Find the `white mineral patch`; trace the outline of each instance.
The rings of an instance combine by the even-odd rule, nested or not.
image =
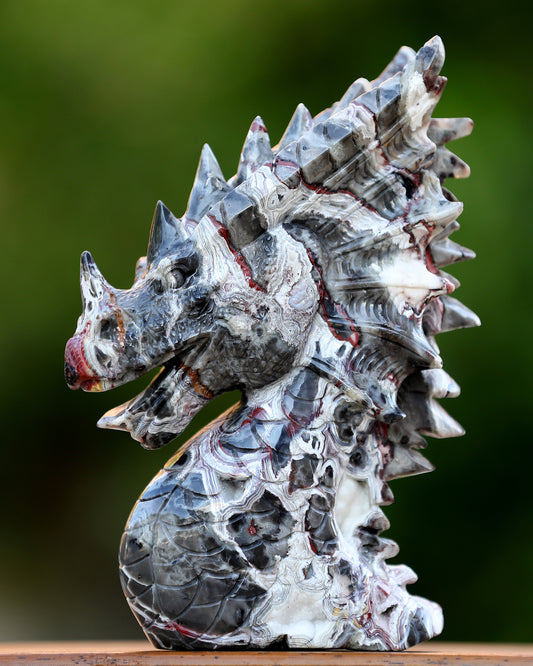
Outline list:
[[[375,265],[375,269],[379,274],[379,278],[384,287],[386,287],[391,298],[395,304],[400,314],[408,309],[418,309],[431,293],[435,296],[446,292],[446,284],[442,277],[427,270],[425,265],[418,257],[397,254],[390,261],[379,267]]]

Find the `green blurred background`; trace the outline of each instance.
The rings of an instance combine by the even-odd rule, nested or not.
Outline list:
[[[133,638],[142,636],[123,598],[116,570],[116,552],[124,522],[140,490],[200,422],[164,450],[147,452],[125,434],[97,430],[94,423],[104,411],[132,397],[147,381],[102,394],[71,393],[62,378],[64,345],[80,312],[78,265],[80,251],[90,248],[107,279],[118,288],[130,286],[135,260],[145,251],[152,211],[160,198],[178,215],[183,213],[203,142],[210,142],[227,177],[235,172],[241,145],[252,118],[261,113],[275,144],[300,100],[315,114],[336,100],[356,77],[376,77],[403,43],[418,48],[436,32],[444,38],[448,56],[443,72],[450,80],[436,115],[474,117],[475,134],[451,147],[473,167],[471,179],[450,184],[466,207],[455,240],[478,251],[477,260],[451,270],[464,283],[458,296],[481,316],[484,328],[446,334],[439,339],[447,370],[462,385],[463,396],[445,406],[468,429],[465,438],[430,442],[428,455],[438,469],[432,474],[394,482],[396,504],[386,509],[393,526],[388,534],[402,546],[398,560],[413,566],[421,581],[411,589],[443,604],[446,640],[525,641],[533,639],[533,558],[530,421],[531,343],[531,111],[530,16],[525,3],[506,6],[504,15],[489,5],[452,1],[446,3],[247,1],[206,2],[136,1],[1,0],[0,9],[0,222],[2,226],[1,424],[0,640],[31,639]],[[209,407],[200,419],[210,419],[236,397],[232,395]]]

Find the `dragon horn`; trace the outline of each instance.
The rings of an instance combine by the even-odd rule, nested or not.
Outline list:
[[[231,187],[227,184],[220,167],[209,145],[205,144],[202,149],[200,158],[194,182],[189,199],[187,209],[184,215],[185,218],[199,222],[211,206],[212,206],[230,191]]]
[[[241,153],[237,175],[236,184],[243,182],[247,178],[256,170],[266,163],[271,163],[273,159],[269,136],[264,123],[260,116],[257,116],[252,123],[249,130]]]
[[[160,257],[168,254],[171,246],[181,235],[178,225],[179,221],[161,201],[158,201],[154,214],[151,228],[147,254],[147,262],[150,266]]]
[[[91,310],[95,304],[104,299],[107,294],[111,293],[113,289],[105,279],[99,270],[90,252],[84,251],[81,256],[80,265],[80,283],[83,306],[84,310]]]

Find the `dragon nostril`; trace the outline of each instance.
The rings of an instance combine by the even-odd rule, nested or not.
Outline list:
[[[99,347],[95,346],[94,351],[95,351],[95,355],[98,362],[103,365],[109,359],[108,355],[103,352]]]
[[[69,387],[73,388],[76,387],[76,384],[79,378],[79,375],[75,369],[67,362],[65,362],[64,371],[65,379]]]

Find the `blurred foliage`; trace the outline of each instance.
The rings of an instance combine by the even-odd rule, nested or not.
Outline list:
[[[444,605],[447,640],[531,641],[533,587],[530,474],[533,447],[528,443],[532,313],[528,289],[531,272],[531,156],[530,15],[524,2],[506,6],[505,13],[458,1],[422,5],[331,0],[248,2],[240,0],[190,2],[119,0],[76,3],[65,0],[1,0],[0,9],[0,219],[3,241],[3,318],[0,334],[3,442],[0,466],[3,497],[1,523],[0,639],[133,638],[141,634],[122,597],[116,570],[116,551],[123,525],[135,498],[176,447],[236,397],[224,396],[204,411],[178,440],[160,452],[146,452],[124,434],[96,430],[94,423],[104,411],[130,398],[146,384],[146,379],[108,394],[89,395],[70,393],[62,379],[63,349],[79,315],[78,256],[89,248],[109,281],[119,287],[130,285],[136,258],[144,253],[154,204],[160,198],[179,216],[185,208],[202,143],[209,141],[228,177],[236,170],[240,147],[252,119],[260,112],[275,144],[300,100],[315,114],[339,98],[355,77],[375,77],[403,43],[418,48],[435,33],[442,35],[449,55],[443,72],[451,80],[437,111],[440,116],[470,115],[477,122],[473,136],[453,147],[472,166],[472,178],[450,186],[466,207],[457,241],[477,250],[478,260],[452,269],[464,283],[458,296],[481,316],[484,328],[449,334],[439,339],[447,370],[462,384],[463,396],[446,406],[468,431],[462,439],[430,443],[429,456],[438,469],[430,475],[394,482],[397,503],[386,510],[393,526],[389,533],[403,548],[399,559],[415,568],[421,579],[414,590]]]

